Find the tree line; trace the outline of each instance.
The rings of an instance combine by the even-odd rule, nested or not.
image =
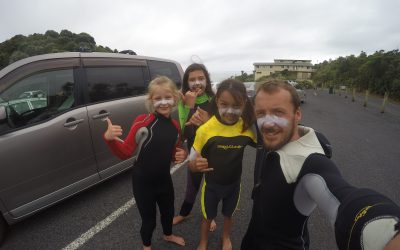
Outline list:
[[[64,52],[90,51],[97,52],[119,52],[115,49],[113,50],[108,47],[105,47],[100,45],[96,45],[95,39],[90,35],[86,33],[82,33],[76,34],[65,29],[59,33],[53,30],[46,31],[45,34],[40,34],[36,33],[28,36],[21,35],[17,35],[8,40],[0,43],[0,69],[1,69],[14,62],[24,58],[36,55],[51,53]]]
[[[390,51],[381,50],[369,55],[362,51],[359,56],[352,55],[344,57],[340,57],[334,60],[325,61],[315,65],[315,71],[312,77],[313,82],[318,86],[338,88],[340,86],[344,85],[349,88],[353,88],[357,91],[367,91],[380,95],[388,94],[393,99],[400,100],[400,53],[398,49]]]

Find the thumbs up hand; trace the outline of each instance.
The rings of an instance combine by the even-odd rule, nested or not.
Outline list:
[[[108,126],[106,131],[104,134],[104,138],[109,141],[114,140],[118,140],[124,142],[119,138],[118,137],[122,135],[122,130],[121,126],[117,125],[113,125],[110,119],[108,118],[106,119]]]
[[[186,158],[187,157],[187,153],[184,149],[180,148],[176,148],[175,158],[175,162],[173,163],[179,163],[183,162]]]

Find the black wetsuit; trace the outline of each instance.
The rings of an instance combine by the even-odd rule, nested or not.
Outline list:
[[[188,167],[187,172],[187,183],[186,188],[185,197],[180,210],[179,215],[183,216],[185,217],[189,215],[192,209],[195,202],[196,197],[200,187],[201,182],[203,177],[203,173],[190,171]],[[198,126],[194,125],[187,125],[184,129],[183,138],[187,140],[187,147],[189,151],[192,147]],[[187,122],[195,112],[198,107],[208,112],[209,112],[209,102],[208,100],[202,103],[195,104],[194,108],[189,111],[188,117]]]
[[[176,121],[156,113],[155,114],[141,115],[136,118],[127,137],[123,143],[114,140],[107,142],[113,152],[122,159],[126,159],[131,157],[137,145],[135,141],[135,136],[138,130],[144,127],[147,128],[148,133],[146,138],[143,143],[133,169],[133,176],[132,181],[133,191],[137,206],[142,219],[141,234],[143,245],[150,246],[152,235],[156,225],[156,206],[158,205],[160,211],[162,228],[165,235],[172,235],[172,221],[174,214],[174,190],[170,172],[170,165],[178,142],[179,127]]]
[[[340,249],[348,249],[343,247],[347,244],[348,239],[353,237],[351,249],[360,249],[355,246],[362,244],[359,237],[355,236],[360,227],[350,232],[349,225],[358,211],[369,205],[370,202],[385,201],[395,208],[388,213],[379,209],[379,213],[387,214],[398,220],[400,213],[400,209],[388,199],[380,195],[373,195],[374,199],[370,199],[371,191],[367,194],[352,186],[344,180],[336,166],[326,155],[330,147],[321,147],[321,140],[312,129],[301,127],[304,135],[297,141],[289,143],[277,151],[267,152],[261,145],[258,149],[255,170],[255,184],[252,195],[253,201],[253,207],[251,220],[242,242],[241,249],[245,250],[270,249],[309,249],[309,237],[307,227],[307,219],[316,206],[326,214],[331,224],[335,228],[337,243]],[[353,202],[355,198],[360,198],[358,203]]]

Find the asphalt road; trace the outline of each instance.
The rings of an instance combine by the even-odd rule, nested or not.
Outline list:
[[[333,159],[349,182],[360,187],[371,187],[388,196],[400,205],[400,106],[392,103],[385,113],[381,114],[379,108],[381,100],[370,98],[371,104],[364,109],[362,96],[354,102],[342,95],[330,95],[326,90],[318,90],[315,96],[313,91],[308,91],[308,98],[302,106],[303,116],[302,123],[324,133],[333,145]],[[130,206],[128,201],[132,198],[130,170],[106,182],[40,213],[10,228],[8,235],[1,249],[62,249],[68,246],[70,250],[75,248],[69,243],[76,243],[79,249],[141,249],[141,242],[139,232],[141,222],[136,206]],[[254,149],[248,148],[245,153],[240,208],[235,214],[232,238],[234,249],[238,249],[249,220],[252,206],[250,196],[253,181]],[[159,220],[153,238],[153,249],[195,249],[199,238],[200,208],[197,201],[191,217],[183,223],[174,227],[174,233],[183,236],[186,241],[186,247],[180,248],[175,245],[163,242]],[[316,210],[309,221],[311,241],[311,249],[336,249],[333,232],[323,214]],[[177,211],[184,195],[186,175],[186,170],[183,166],[173,174]],[[222,219],[220,215],[217,220],[218,225],[217,232],[210,233],[209,249],[219,249],[222,224]],[[121,211],[117,216],[114,211]]]

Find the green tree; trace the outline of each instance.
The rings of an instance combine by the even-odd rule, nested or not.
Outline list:
[[[14,62],[22,59],[27,57],[29,56],[25,53],[21,51],[17,50],[18,51],[14,51],[9,58],[9,63],[13,63]]]
[[[58,33],[53,30],[48,30],[43,34],[35,33],[27,36],[17,35],[8,40],[7,40],[0,44],[0,69],[15,61],[26,57],[48,53],[54,53],[68,51],[94,51],[114,53],[119,51],[115,49],[113,50],[108,47],[97,45],[94,38],[89,34],[84,32],[77,34],[71,32],[71,31],[65,29]]]
[[[340,85],[347,85],[360,91],[368,90],[372,93],[382,95],[386,92],[390,94],[392,98],[400,100],[400,94],[398,90],[400,89],[400,54],[398,50],[387,51],[381,50],[369,55],[362,51],[359,56],[349,55],[351,56],[341,57],[315,65],[315,71],[312,77],[313,81],[317,83],[317,85],[323,85],[327,87],[332,86],[337,87]]]

